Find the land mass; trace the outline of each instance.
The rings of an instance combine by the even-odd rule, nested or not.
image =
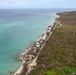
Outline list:
[[[76,75],[76,11],[71,11],[73,12],[67,12],[57,13],[58,16],[59,14],[59,18],[58,18],[55,20],[59,22],[58,23],[55,28],[51,36],[48,41],[47,41],[45,46],[41,51],[37,60],[37,65],[34,70],[33,69],[29,75]]]

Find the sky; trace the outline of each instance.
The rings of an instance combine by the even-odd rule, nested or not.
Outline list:
[[[13,8],[76,8],[76,0],[0,0],[0,9],[4,9]]]

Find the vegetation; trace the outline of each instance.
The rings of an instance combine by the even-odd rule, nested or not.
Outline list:
[[[76,25],[76,11],[73,11],[69,12],[58,13],[56,14],[61,16],[58,18],[63,24]]]
[[[42,50],[38,58],[37,63],[38,63],[36,67],[30,74],[31,75],[73,75],[71,74],[76,73],[76,24],[75,19],[76,21],[76,16],[74,16],[76,13],[75,11],[73,15],[73,12],[65,12],[68,14],[60,13],[57,14],[61,16],[57,19],[61,24],[61,25],[59,24],[57,25],[52,35],[48,41],[47,41],[46,45]],[[69,22],[68,21],[69,18]],[[71,20],[72,18],[72,22]],[[69,14],[69,17],[68,16]]]

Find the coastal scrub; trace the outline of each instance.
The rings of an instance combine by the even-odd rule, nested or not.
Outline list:
[[[62,13],[58,13],[58,15],[61,17],[57,19],[58,23],[56,26],[55,31],[54,29],[53,33],[50,38],[47,42],[45,46],[42,50],[40,54],[39,55],[37,62],[38,63],[35,69],[33,70],[35,71],[37,71],[37,74],[35,74],[36,75],[71,75],[76,73],[76,23],[74,22],[76,17],[76,16],[73,15],[76,13],[76,12],[67,12],[67,14]],[[34,74],[35,73],[32,71],[30,74],[31,75],[32,75],[32,73]],[[64,18],[65,20],[62,19]],[[68,16],[69,13],[69,17]],[[69,18],[69,22],[68,21]],[[72,21],[70,20],[72,19]],[[67,17],[64,17],[65,16]],[[71,17],[72,15],[72,18]],[[71,24],[70,22],[71,21]]]

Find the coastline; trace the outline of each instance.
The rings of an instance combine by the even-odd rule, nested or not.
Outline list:
[[[1,54],[0,57],[1,61],[0,64],[1,62],[0,66],[3,68],[0,68],[1,70],[0,75],[7,75],[11,72],[15,72],[21,65],[22,62],[16,60],[17,57],[21,55],[21,53],[25,52],[30,45],[31,44],[37,40],[42,33],[44,33],[45,30],[47,26],[53,23],[55,18],[56,18],[56,12],[58,11],[52,12],[54,11],[45,10],[45,11],[38,9],[40,10],[36,12],[38,13],[35,12],[37,10],[31,11],[30,13],[29,11],[29,15],[28,12],[25,8],[25,11],[23,8],[24,12],[24,14],[22,14],[16,15],[13,14],[20,13],[20,12],[23,13],[23,11],[20,11],[20,9],[16,10],[15,9],[16,13],[12,13],[14,10],[9,10],[12,12],[8,12],[7,10],[8,15],[6,13],[7,12],[2,11],[6,14],[4,16],[7,15],[7,16],[8,17],[2,18],[3,20],[4,18],[3,23],[0,27],[2,31],[4,28],[4,32],[0,33],[2,34],[0,37],[0,42],[1,40],[0,45],[1,43],[0,47],[1,51],[0,49]],[[33,12],[34,14],[34,11],[36,15],[32,14]],[[5,21],[6,20],[8,20],[8,21],[9,22],[5,22]],[[15,16],[12,16],[11,18],[11,16],[9,15],[13,15]],[[8,19],[6,18],[9,17],[9,21]],[[44,13],[39,13],[42,12]],[[25,14],[26,12],[27,14]],[[10,19],[12,18],[12,20]],[[0,22],[1,24],[1,20]],[[30,11],[30,8],[29,10]],[[15,20],[14,18],[15,17]]]
[[[19,58],[17,58],[17,60],[22,61],[22,64],[21,67],[15,73],[11,75],[21,75],[21,74],[25,74],[26,73],[26,75],[28,75],[27,72],[30,73],[30,71],[34,68],[31,68],[31,67],[35,67],[37,63],[36,61],[37,61],[38,56],[43,47],[44,47],[47,41],[47,42],[53,31],[54,28],[56,24],[58,23],[55,18],[55,22],[53,23],[54,24],[47,27],[46,32],[39,37],[39,39],[36,42],[34,42],[34,44],[31,45],[26,51],[26,52],[23,52]],[[35,50],[34,50],[36,52],[36,54],[30,54],[31,52],[33,52],[32,48],[34,48],[35,45]],[[28,65],[28,67],[32,64],[32,66],[27,70],[26,65]],[[30,57],[30,59],[28,61],[25,61],[27,58]],[[36,43],[39,43],[37,44],[38,47],[36,48]],[[28,55],[28,57],[26,57]],[[42,38],[44,38],[42,39]],[[39,46],[39,45],[41,45]],[[37,51],[37,50],[39,50]],[[28,70],[30,70],[28,71]],[[48,38],[48,39],[47,38]],[[40,47],[40,48],[39,47]],[[39,49],[38,48],[39,48]],[[26,58],[26,59],[25,59]]]
[[[76,15],[75,17],[76,11],[73,12],[67,12],[57,13],[59,14],[59,18],[57,18],[58,23],[59,21],[58,26],[57,24],[53,32],[53,33],[50,38],[47,42],[45,46],[40,53],[38,58],[37,61],[37,65],[34,70],[33,69],[29,75],[73,75],[71,74],[75,75],[76,73],[76,58],[75,60],[76,54],[76,20],[75,22]]]

